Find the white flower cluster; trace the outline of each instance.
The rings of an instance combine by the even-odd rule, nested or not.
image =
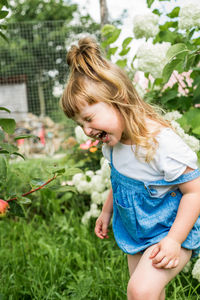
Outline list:
[[[82,126],[77,126],[75,129],[75,135],[77,142],[81,144],[82,143],[86,142],[89,138],[90,137],[86,136],[82,128],[80,127]]]
[[[143,43],[138,49],[136,54],[138,69],[146,73],[148,72],[155,78],[161,78],[162,76],[162,72],[164,67],[167,62],[166,53],[170,47],[170,43],[166,43],[166,42],[162,43],[152,44],[150,41]]]
[[[91,199],[91,203],[90,210],[83,215],[82,220],[82,224],[86,224],[90,218],[91,217],[96,217],[100,214],[100,210],[98,209],[98,205],[100,205],[104,203],[108,195],[111,186],[110,179],[110,168],[108,163],[106,159],[102,157],[101,162],[101,169],[97,170],[96,172],[90,171],[86,171],[85,174],[81,173],[76,174],[73,176],[72,183],[76,187],[78,192],[81,193],[85,193],[90,195]]]
[[[193,27],[198,26],[196,27],[200,27],[200,1],[198,0],[191,0],[190,1],[186,1],[182,2],[184,3],[180,10],[179,15],[179,24],[178,22],[179,29],[184,29],[189,30]]]
[[[166,120],[170,121],[170,122],[172,126],[176,131],[177,133],[185,142],[193,151],[198,152],[200,149],[200,143],[198,139],[193,136],[191,136],[185,133],[183,129],[177,121],[176,123],[176,120],[182,117],[182,113],[181,115],[178,111],[171,111],[173,112],[166,113],[164,117]]]
[[[192,276],[200,282],[200,258],[198,258],[194,265],[192,272]]]
[[[143,15],[136,15],[133,20],[133,31],[136,39],[142,38],[144,37],[147,39],[151,37],[154,37],[159,31],[158,20],[159,22],[159,17],[151,12],[150,12]]]

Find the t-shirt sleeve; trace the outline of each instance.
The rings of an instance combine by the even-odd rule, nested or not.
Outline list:
[[[164,134],[161,133],[158,138],[159,146],[156,153],[155,158],[155,162],[159,170],[164,176],[164,180],[168,181],[168,182],[172,181],[176,179],[183,174],[187,167],[189,167],[192,169],[197,169],[198,167],[197,163],[198,161],[196,153],[182,140],[180,136],[175,133],[172,129],[166,129]]]
[[[110,161],[110,155],[111,151],[110,147],[106,144],[103,144],[102,149],[103,156],[108,160],[109,163]]]

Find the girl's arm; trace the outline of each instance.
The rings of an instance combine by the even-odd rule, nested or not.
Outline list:
[[[112,218],[113,206],[113,197],[112,188],[109,192],[107,199],[104,204],[100,215],[96,221],[95,232],[95,233],[100,239],[108,238],[107,231],[108,233],[108,226],[110,222],[111,216]]]
[[[180,189],[183,195],[180,202],[176,218],[167,236],[156,245],[153,250],[150,257],[155,267],[162,268],[172,268],[178,266],[181,245],[187,237],[195,223],[200,214],[200,178],[198,178],[193,180],[179,185],[179,189]],[[192,171],[193,170],[188,167],[184,173]]]

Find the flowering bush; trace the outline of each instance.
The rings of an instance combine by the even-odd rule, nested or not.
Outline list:
[[[153,44],[150,42],[144,42],[138,49],[136,55],[137,62],[137,66],[138,70],[142,71],[145,73],[149,73],[155,78],[161,78],[162,76],[163,69],[167,62],[167,59],[166,54],[168,50],[170,47],[170,43],[166,43],[166,42],[159,44]]]
[[[179,13],[179,21],[178,23],[179,29],[184,29],[189,30],[195,26],[200,27],[200,4],[199,0],[192,0],[188,1],[184,1]]]
[[[84,193],[90,195],[91,202],[90,209],[90,210],[83,215],[82,220],[82,221],[85,225],[91,217],[96,217],[100,214],[100,210],[99,207],[103,204],[107,197],[109,190],[111,186],[110,181],[110,170],[109,165],[106,159],[102,158],[100,163],[101,167],[100,169],[94,172],[90,170],[85,172],[86,173],[79,173],[74,175],[72,181],[72,183],[76,188],[79,193]]]
[[[156,35],[159,31],[159,29],[158,25],[159,17],[151,12],[150,12],[143,15],[136,15],[133,20],[133,30],[135,38],[137,39],[145,37],[146,39],[156,36]]]
[[[171,122],[171,124],[176,131],[179,135],[188,145],[192,150],[196,152],[200,151],[200,143],[198,139],[193,136],[190,135],[186,133],[185,132],[184,130],[176,120],[180,119],[183,116],[177,111],[173,111],[165,114],[165,119]]]
[[[195,264],[192,271],[192,276],[200,282],[200,256],[195,263]]]

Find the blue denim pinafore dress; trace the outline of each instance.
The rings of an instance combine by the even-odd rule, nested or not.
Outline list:
[[[189,181],[190,181],[200,176],[200,171],[197,169],[189,173],[181,175],[178,179],[170,182],[163,180],[148,182],[139,181],[128,177],[118,172],[113,165],[112,156],[112,149],[111,151],[111,181],[113,193],[113,221],[112,223],[115,239],[119,247],[124,252],[132,255],[144,250],[153,244],[157,243],[167,235],[175,219],[182,195],[181,191],[179,189],[171,190],[168,192],[161,198],[156,197],[157,191],[155,186],[162,186],[175,185]],[[182,244],[182,247],[193,250],[193,256],[200,254],[200,217],[199,217],[186,239]]]

